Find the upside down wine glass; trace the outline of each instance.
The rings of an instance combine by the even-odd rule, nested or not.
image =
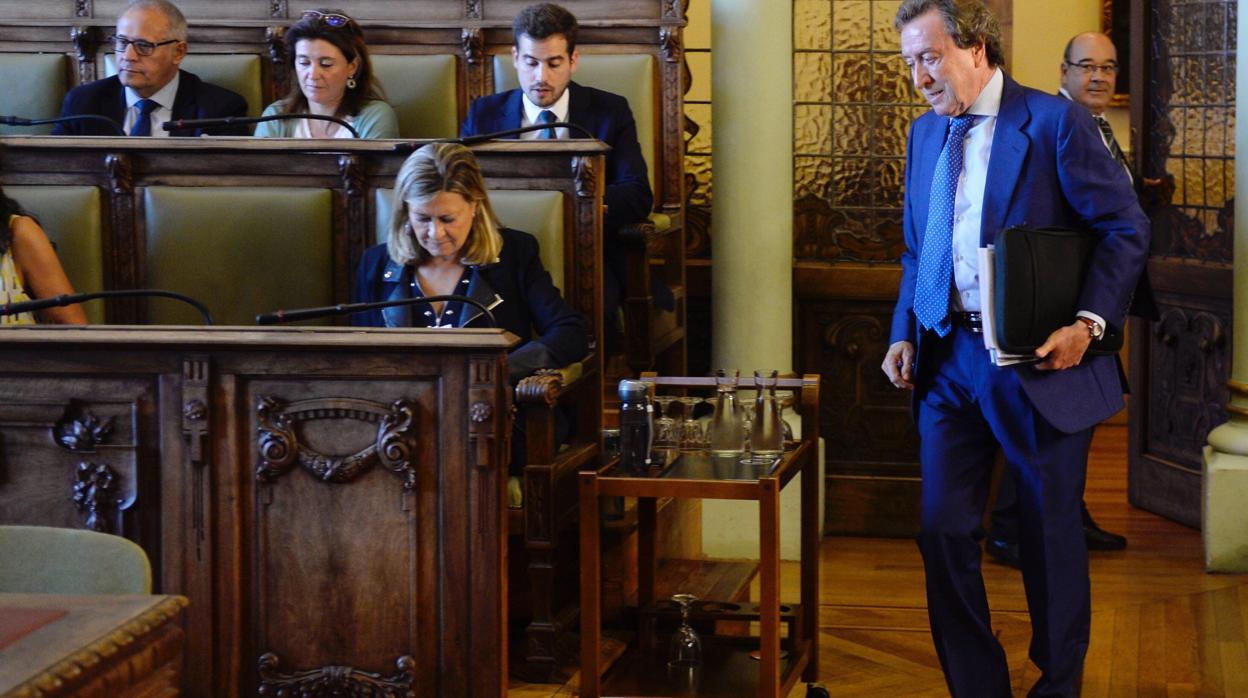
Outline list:
[[[670,598],[680,605],[681,617],[681,625],[671,638],[669,650],[669,667],[692,667],[700,664],[702,656],[702,641],[696,632],[689,624],[689,615],[693,601],[697,600],[696,596],[686,593],[677,593]]]
[[[653,400],[657,407],[657,418],[655,422],[655,430],[654,447],[659,448],[676,449],[679,445],[679,434],[677,430],[677,422],[671,413],[671,405],[678,399],[674,396],[668,395],[656,395]]]

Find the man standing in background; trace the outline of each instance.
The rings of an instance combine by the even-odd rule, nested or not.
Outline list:
[[[1123,151],[1117,142],[1104,114],[1112,98],[1119,69],[1116,49],[1109,37],[1102,33],[1088,32],[1074,36],[1068,43],[1063,54],[1060,94],[1088,109],[1096,122],[1106,148],[1131,178],[1131,170]],[[986,551],[1000,563],[1015,567],[1019,567],[1017,503],[1016,482],[1003,471],[991,517],[991,526],[986,543]],[[1103,530],[1092,517],[1084,500],[1082,504],[1083,535],[1089,550],[1115,551],[1124,549],[1128,543],[1126,537]]]

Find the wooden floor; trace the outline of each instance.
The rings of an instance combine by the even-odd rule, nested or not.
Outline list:
[[[1122,552],[1091,554],[1093,605],[1091,644],[1085,668],[1083,696],[1248,696],[1248,575],[1217,575],[1204,573],[1200,533],[1126,504],[1125,427],[1101,427],[1094,438],[1086,496],[1090,511],[1105,529],[1127,535],[1130,547]],[[820,641],[819,679],[833,696],[878,697],[948,695],[928,631],[920,556],[913,540],[826,537],[821,546]],[[996,630],[1007,652],[1016,695],[1022,696],[1039,675],[1027,657],[1030,628],[1019,572],[988,562],[983,568]],[[513,685],[510,696],[575,696],[575,678],[565,686]],[[797,582],[796,565],[786,565],[783,598],[793,598]]]

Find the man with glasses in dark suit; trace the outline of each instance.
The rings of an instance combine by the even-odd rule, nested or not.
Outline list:
[[[243,97],[232,91],[203,81],[196,75],[178,68],[187,53],[187,23],[179,9],[167,0],[134,0],[118,19],[115,36],[111,38],[115,53],[117,75],[76,87],[64,98],[61,116],[98,115],[115,121],[130,136],[202,136],[200,129],[186,129],[167,132],[160,127],[164,121],[246,116],[247,104]],[[104,121],[76,120],[55,125],[53,135],[122,135]],[[217,135],[250,135],[246,126],[238,125],[212,130]]]

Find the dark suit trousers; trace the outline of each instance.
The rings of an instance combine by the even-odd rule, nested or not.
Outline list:
[[[991,628],[988,604],[981,571],[982,518],[997,448],[1003,450],[1006,466],[1017,481],[1021,562],[1033,633],[1029,656],[1043,673],[1029,696],[1077,696],[1089,637],[1090,585],[1080,509],[1091,429],[1069,435],[1054,429],[1033,407],[1014,371],[1034,368],[995,367],[991,362],[980,335],[958,328],[948,338],[925,337],[923,365],[930,373],[917,408],[923,488],[919,546],[924,560],[929,613],[933,639],[953,697],[980,698],[1011,695],[1006,657]]]

